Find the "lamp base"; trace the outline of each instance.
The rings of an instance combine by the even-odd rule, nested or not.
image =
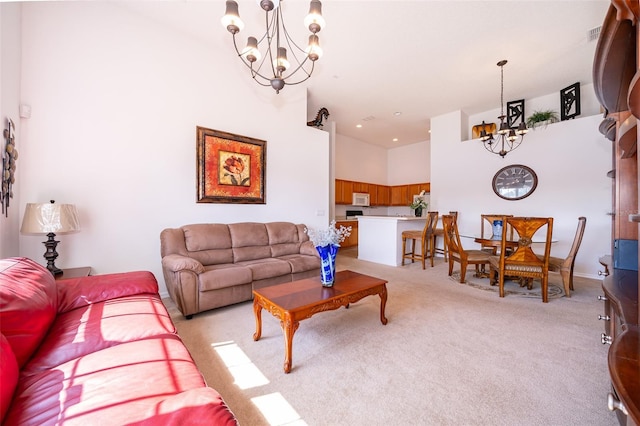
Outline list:
[[[47,234],[48,240],[42,243],[46,246],[46,253],[45,251],[44,256],[47,261],[47,269],[55,276],[63,273],[63,271],[55,266],[55,259],[59,256],[56,250],[56,246],[60,242],[55,240],[55,234],[51,232]]]

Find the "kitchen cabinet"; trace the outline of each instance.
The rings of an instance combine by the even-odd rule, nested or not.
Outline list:
[[[397,186],[391,186],[391,195],[390,206],[396,206],[409,205],[408,199],[409,189],[409,185],[401,185]]]
[[[386,206],[390,205],[390,187],[388,186],[378,185],[377,190],[377,205]]]
[[[335,204],[346,204],[350,205],[352,202],[353,186],[353,182],[344,180],[336,179],[335,182]]]
[[[368,193],[370,194],[370,205],[372,206],[376,206],[380,205],[378,201],[378,189],[379,185],[375,184],[369,184],[369,189]]]
[[[335,204],[352,205],[352,193],[368,193],[370,196],[370,206],[407,206],[413,202],[413,195],[418,195],[421,191],[430,192],[430,183],[422,183],[402,185],[390,186],[361,182],[335,179]]]

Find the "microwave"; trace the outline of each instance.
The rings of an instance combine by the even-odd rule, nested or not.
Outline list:
[[[352,204],[354,206],[370,206],[370,195],[367,193],[353,193]]]

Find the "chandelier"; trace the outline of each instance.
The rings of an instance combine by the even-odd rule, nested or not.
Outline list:
[[[523,117],[517,128],[510,126],[510,122],[504,112],[504,100],[503,67],[507,64],[507,60],[502,60],[497,63],[501,70],[501,115],[498,117],[500,121],[500,125],[495,140],[493,133],[487,133],[483,120],[480,137],[485,147],[489,152],[500,155],[503,159],[508,152],[516,149],[522,143],[524,136],[528,131]],[[518,114],[523,115],[523,102],[521,111],[514,111]]]
[[[233,36],[233,41],[236,52],[244,64],[250,69],[252,78],[259,84],[263,86],[270,86],[278,93],[286,85],[292,85],[302,83],[311,77],[315,63],[322,55],[317,34],[325,24],[321,11],[321,1],[315,0],[310,1],[310,12],[304,20],[304,24],[311,33],[307,46],[304,50],[292,40],[286,28],[282,14],[282,0],[258,0],[259,5],[265,12],[265,19],[266,31],[259,39],[249,35],[246,47],[239,51],[236,39],[236,34],[243,30],[244,24],[239,16],[237,1],[226,0],[226,12],[221,21],[223,25]],[[287,48],[293,60],[293,68],[287,56]],[[264,56],[259,49],[259,46],[266,49]],[[297,78],[292,78],[299,72]]]

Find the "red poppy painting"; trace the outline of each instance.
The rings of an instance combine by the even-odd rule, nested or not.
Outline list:
[[[197,155],[198,203],[245,203],[262,204],[266,203],[265,193],[266,141],[200,127],[197,126]]]

